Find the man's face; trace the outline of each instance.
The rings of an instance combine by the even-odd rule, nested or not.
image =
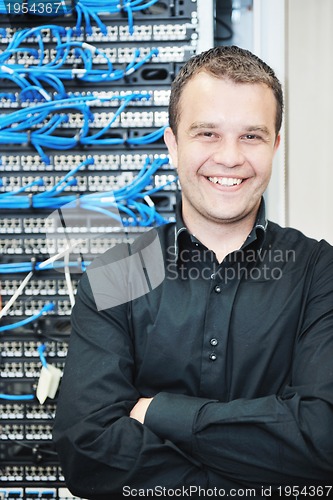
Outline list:
[[[186,223],[194,222],[202,217],[220,223],[228,223],[254,216],[259,206],[261,197],[266,188],[270,178],[273,158],[279,144],[280,137],[276,138],[275,126],[276,102],[273,91],[264,84],[237,84],[227,80],[219,79],[205,72],[196,74],[185,86],[180,101],[180,119],[176,138],[169,127],[165,133],[165,139],[174,165],[177,169],[182,190],[183,214]]]

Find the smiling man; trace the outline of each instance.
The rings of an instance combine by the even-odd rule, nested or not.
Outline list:
[[[266,219],[263,195],[270,178],[274,155],[279,145],[283,103],[281,86],[272,69],[251,53],[237,47],[217,47],[195,57],[186,63],[173,82],[170,101],[170,126],[165,133],[165,140],[182,187],[182,198],[177,208],[176,221],[157,229],[162,258],[159,266],[153,256],[151,234],[140,237],[130,248],[118,245],[92,264],[91,277],[97,267],[105,271],[108,265],[139,257],[144,273],[122,271],[124,289],[139,289],[135,276],[147,277],[148,292],[134,295],[132,300],[114,305],[112,300],[121,282],[106,272],[103,287],[104,307],[99,307],[88,276],[81,279],[72,316],[73,330],[58,404],[54,435],[68,487],[76,494],[91,499],[112,499],[116,495],[184,496],[283,497],[299,491],[312,496],[328,496],[332,488],[333,458],[333,248],[324,241],[318,242],[291,228],[283,228]],[[155,274],[158,267],[163,268],[163,280]]]
[[[273,157],[281,140],[275,128],[275,120],[277,104],[272,90],[264,83],[247,84],[219,78],[206,71],[200,71],[183,90],[180,100],[180,117],[176,133],[169,127],[165,133],[165,140],[174,164],[178,170],[179,180],[182,187],[182,214],[186,226],[191,233],[196,235],[201,242],[214,251],[220,262],[231,251],[239,248],[250,232],[255,221],[263,193],[270,179]]]

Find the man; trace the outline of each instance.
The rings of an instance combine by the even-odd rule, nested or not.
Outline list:
[[[283,228],[266,220],[263,194],[270,179],[273,157],[279,145],[283,103],[281,87],[274,73],[265,63],[249,52],[236,47],[217,47],[195,57],[186,63],[173,83],[170,102],[170,126],[165,133],[165,139],[182,188],[182,201],[178,207],[176,224],[168,224],[156,230],[163,260],[159,266],[144,253],[157,242],[149,232],[129,249],[126,245],[112,249],[94,263],[89,276],[82,277],[73,314],[73,330],[58,406],[54,435],[68,486],[76,494],[87,498],[112,499],[114,493],[141,495],[148,491],[187,495],[197,492],[237,498],[290,495],[290,487],[299,488],[309,495],[309,488],[325,488],[324,497],[332,484],[333,457],[333,248],[323,241],[317,242],[290,228]],[[145,274],[122,270],[122,262],[139,255]],[[99,269],[107,277],[100,297],[94,275]],[[129,291],[128,299],[116,297],[122,282]],[[144,294],[143,276],[155,284]],[[114,264],[118,264],[119,273],[108,271]],[[157,267],[163,268],[163,276],[156,276]]]

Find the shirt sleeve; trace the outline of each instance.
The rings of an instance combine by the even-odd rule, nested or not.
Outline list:
[[[256,399],[239,399],[228,402],[222,402],[177,394],[159,393],[149,406],[144,424],[161,438],[170,440],[207,467],[228,478],[237,477],[242,484],[281,486],[287,484],[297,485],[332,484],[333,470],[333,262],[331,247],[324,244],[312,259],[308,269],[309,278],[305,280],[303,304],[295,344],[291,373],[287,384],[280,393]]]
[[[76,495],[91,499],[107,499],[114,498],[113,494],[122,492],[123,487],[138,488],[147,488],[155,486],[174,488],[180,485],[195,485],[203,487],[207,485],[206,473],[195,458],[187,454],[171,441],[162,439],[146,426],[129,417],[129,413],[139,398],[144,395],[139,394],[134,385],[134,352],[128,325],[128,304],[124,304],[104,310],[97,310],[88,279],[85,274],[80,282],[72,315],[73,326],[63,379],[61,385],[53,434],[62,468],[68,488]]]

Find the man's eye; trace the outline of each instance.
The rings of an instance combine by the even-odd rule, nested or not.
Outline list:
[[[206,137],[210,138],[215,136],[215,134],[211,132],[202,132],[200,135],[204,137]]]
[[[261,137],[257,135],[253,134],[247,134],[244,136],[246,140],[254,141],[255,140],[261,140]]]

